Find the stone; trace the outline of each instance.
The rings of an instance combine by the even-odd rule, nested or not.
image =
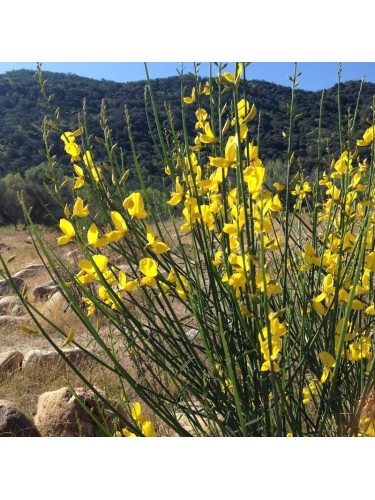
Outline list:
[[[17,315],[17,313],[21,311],[22,305],[22,303],[18,296],[6,296],[1,298],[0,299],[0,315]]]
[[[11,327],[15,326],[18,328],[21,323],[23,324],[29,321],[30,318],[27,316],[23,316],[3,315],[5,316],[0,316],[0,326],[2,329]]]
[[[64,387],[55,391],[47,392],[41,395],[38,400],[37,411],[34,421],[36,427],[42,436],[55,437],[77,437],[81,436],[90,437],[97,437],[103,435],[95,423],[93,419],[67,387]],[[88,388],[76,388],[75,392],[80,400],[89,408],[93,415],[101,421],[100,409],[101,405],[96,396]]]
[[[19,278],[24,280],[24,279],[32,277],[36,275],[38,271],[45,269],[45,266],[42,264],[30,264],[24,268],[13,275],[13,278]]]
[[[57,351],[43,350],[37,349],[28,351],[24,356],[22,367],[23,370],[39,368],[49,368],[47,367],[62,369],[66,369],[68,366],[64,359],[60,355]],[[71,362],[75,365],[77,365],[90,357],[85,352],[80,349],[74,348],[72,349],[63,349],[64,353]]]
[[[0,281],[0,294],[1,296],[8,295],[14,292],[13,286],[15,286],[19,291],[24,286],[25,282],[23,279],[16,277],[12,277],[11,281],[9,278]]]
[[[199,331],[195,328],[191,328],[193,329],[189,329],[186,333],[187,337],[191,340],[199,339]]]
[[[12,373],[21,370],[22,366],[23,359],[24,357],[22,353],[16,350],[13,350],[0,353],[0,376],[5,373]]]
[[[0,400],[0,437],[40,437],[40,434],[31,420],[17,408],[13,401],[5,400]]]
[[[34,288],[33,293],[34,299],[41,300],[46,300],[53,296],[59,289],[58,285],[52,284],[54,285],[44,285]]]

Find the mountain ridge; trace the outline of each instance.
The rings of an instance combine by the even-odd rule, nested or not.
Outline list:
[[[68,130],[75,128],[84,98],[87,106],[89,131],[100,136],[99,113],[102,100],[106,102],[109,125],[116,135],[116,141],[124,149],[126,158],[130,160],[130,152],[124,120],[124,106],[128,106],[135,142],[140,146],[140,155],[145,163],[145,171],[154,177],[161,167],[148,132],[144,108],[144,91],[146,80],[122,83],[102,79],[97,80],[72,74],[46,72],[42,74],[46,81],[47,92],[54,95],[53,108],[60,107],[62,120]],[[42,98],[37,82],[33,78],[34,72],[30,70],[15,70],[0,75],[0,178],[9,173],[19,172],[23,176],[27,169],[44,162],[38,151],[44,148],[41,129],[44,113],[40,106]],[[247,88],[247,98],[256,105],[260,119],[260,156],[266,160],[285,159],[286,145],[282,132],[287,132],[289,125],[288,106],[291,96],[291,88],[262,80],[249,80]],[[296,89],[295,112],[303,115],[295,124],[293,149],[297,158],[308,172],[312,170],[317,157],[317,148],[319,109],[322,92]],[[182,124],[178,111],[181,100],[180,91],[181,81],[179,76],[151,80],[153,91],[161,113],[161,118],[165,120],[164,102],[174,110],[177,130]],[[337,126],[337,84],[324,91],[322,130],[323,143],[330,143],[331,152],[337,152],[338,131]],[[358,135],[366,128],[368,120],[372,118],[371,104],[375,89],[375,84],[364,82],[358,122]],[[348,108],[355,109],[360,82],[351,81],[341,84],[341,111],[344,115]],[[184,81],[187,87],[186,94],[190,92],[193,79],[187,76]],[[189,107],[188,115],[194,129],[193,107]],[[256,139],[257,131],[254,127],[252,138]],[[62,152],[62,147],[56,144],[58,154]],[[61,161],[65,162],[62,154]]]

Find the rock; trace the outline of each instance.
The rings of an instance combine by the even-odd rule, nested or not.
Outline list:
[[[72,261],[75,261],[81,258],[82,258],[82,253],[80,249],[75,249],[66,253],[66,258]]]
[[[15,371],[21,370],[22,366],[23,359],[24,357],[22,353],[16,350],[11,350],[13,351],[8,351],[0,353],[0,376],[5,373],[11,373]]]
[[[29,265],[24,268],[24,269],[19,271],[13,275],[13,278],[17,278],[24,279],[35,276],[36,275],[38,271],[45,269],[45,266],[42,264],[29,264]]]
[[[6,400],[0,400],[0,437],[40,437],[40,434],[31,420],[22,413],[15,405],[12,401]]]
[[[8,295],[14,291],[13,286],[17,288],[19,290],[24,286],[25,282],[23,279],[16,277],[12,277],[12,281],[8,278],[0,281],[0,295],[5,296],[3,295]],[[12,284],[13,281],[13,285],[12,287]]]
[[[23,360],[22,367],[23,370],[48,367],[62,369],[66,369],[68,366],[64,359],[59,355],[58,351],[38,350],[32,350],[26,353]],[[75,365],[77,365],[90,357],[85,352],[80,349],[75,348],[73,349],[67,349],[63,350],[64,353],[71,362]]]
[[[33,295],[35,299],[42,300],[47,300],[59,290],[59,288],[57,285],[53,284],[54,285],[44,285],[36,287],[33,291]]]
[[[18,296],[7,296],[0,298],[0,315],[16,315],[21,311],[22,307],[22,303]]]
[[[186,336],[191,340],[195,340],[197,337],[199,340],[199,330],[195,329],[197,328],[192,328],[186,332]]]
[[[35,425],[42,436],[57,437],[74,437],[78,436],[95,437],[102,436],[102,434],[88,413],[71,393],[68,388],[64,387],[58,390],[44,393],[39,397],[35,419]],[[90,410],[95,417],[101,420],[100,411],[101,406],[96,397],[88,388],[77,388],[75,391],[78,397]]]
[[[27,316],[21,316],[3,315],[5,316],[0,316],[0,328],[6,328],[12,326],[19,326],[19,324],[24,323],[26,323],[31,319]]]

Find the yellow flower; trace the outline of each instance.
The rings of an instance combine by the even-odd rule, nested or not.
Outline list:
[[[76,200],[76,201],[73,208],[73,215],[77,216],[78,217],[85,217],[89,215],[89,209],[87,205],[85,206],[84,207],[84,202],[79,196]]]
[[[302,392],[303,398],[303,404],[308,404],[313,401],[313,396],[317,396],[318,394],[317,386],[315,382],[313,380],[311,383],[310,381],[308,388],[303,388]]]
[[[131,410],[132,417],[137,423],[142,425],[145,421],[146,419],[147,418],[143,416],[141,406],[139,402],[136,402],[132,405]]]
[[[191,97],[184,97],[183,100],[186,104],[192,104],[196,102],[196,88],[194,87],[192,88]]]
[[[199,134],[199,138],[200,142],[205,143],[212,143],[216,142],[217,139],[215,137],[213,133],[209,122],[206,122],[205,125],[204,130],[205,134],[201,133]]]
[[[64,219],[60,219],[60,229],[64,234],[65,235],[58,238],[57,242],[59,245],[63,245],[68,243],[72,241],[72,240],[75,236],[75,230],[73,226],[68,220]]]
[[[80,159],[80,155],[81,151],[79,145],[78,145],[74,142],[69,142],[71,143],[67,143],[64,148],[67,154],[68,154],[72,157],[71,160],[72,162],[76,161]]]
[[[243,173],[244,179],[248,186],[248,190],[252,198],[256,200],[259,196],[262,185],[265,175],[265,168],[261,166],[250,166],[245,169]]]
[[[108,263],[108,259],[105,255],[97,254],[92,257],[93,261],[100,272],[103,273],[107,267]],[[90,274],[96,274],[96,270],[93,263],[88,260],[82,260],[80,261],[79,261],[78,265],[85,273]]]
[[[129,214],[133,217],[138,219],[142,219],[147,218],[148,214],[144,207],[144,204],[142,196],[140,192],[135,192],[128,197],[124,200],[123,205],[124,209],[128,210]]]
[[[131,432],[126,428],[124,428],[123,427],[122,432],[125,437],[136,437],[136,434],[135,434]]]
[[[151,227],[152,226],[147,225],[147,239],[149,243],[148,243],[147,247],[153,248],[152,249],[155,254],[162,254],[167,252],[170,251],[170,247],[165,243],[161,241],[160,241],[158,237],[155,237],[155,235]]]
[[[200,128],[204,129],[204,123],[206,120],[208,115],[206,111],[202,108],[198,108],[195,113],[197,120],[195,127],[196,129]]]
[[[104,246],[108,244],[108,240],[105,238],[99,238],[99,232],[97,227],[95,223],[92,223],[89,228],[87,234],[87,236],[88,244],[94,246],[95,248]]]
[[[76,182],[75,183],[73,187],[74,189],[78,189],[82,187],[84,185],[85,181],[85,177],[83,171],[83,169],[79,166],[75,164],[73,166],[76,174],[77,174]]]
[[[363,135],[363,140],[357,140],[357,146],[368,146],[374,139],[374,134],[375,124],[374,124],[366,130]]]
[[[319,266],[320,264],[320,259],[317,255],[312,245],[308,242],[305,245],[305,252],[301,252],[301,256],[305,263],[306,264],[302,265],[300,269],[303,271],[306,271],[312,268],[313,265]]]
[[[137,286],[137,281],[135,280],[127,281],[127,278],[125,273],[123,272],[125,271],[120,271],[119,274],[118,279],[120,286],[124,291],[129,292],[136,288]]]
[[[208,96],[208,94],[209,96],[211,91],[210,86],[208,81],[206,82],[205,83],[203,88],[201,88],[201,83],[200,86],[200,92],[202,95],[202,93]]]
[[[82,127],[81,127],[73,132],[68,131],[63,133],[60,137],[62,141],[63,141],[65,145],[75,142],[75,138],[80,136],[81,135],[83,131]]]
[[[250,107],[250,105],[248,101],[244,99],[242,99],[238,102],[237,107],[237,109],[240,123],[245,123],[249,122],[255,118],[257,110],[254,104]]]
[[[242,75],[242,64],[240,63],[236,63],[236,73],[234,74],[230,72],[225,72],[221,75],[220,75],[219,79],[223,85],[227,87],[232,86],[236,86],[239,84],[241,75]]]
[[[172,206],[174,206],[178,204],[182,199],[184,195],[184,191],[180,183],[179,178],[177,175],[176,180],[176,188],[175,186],[176,191],[171,193],[171,199],[166,203]]]
[[[105,238],[106,238],[108,242],[112,242],[117,241],[124,237],[127,233],[128,231],[128,227],[125,221],[120,213],[116,211],[111,211],[111,218],[114,225],[116,229],[112,231],[105,234]]]
[[[139,268],[140,272],[144,275],[140,283],[141,285],[156,286],[156,282],[155,278],[158,272],[158,262],[151,258],[143,258],[139,263]]]
[[[229,136],[225,149],[225,158],[219,157],[213,157],[209,156],[208,158],[211,166],[217,167],[219,168],[223,168],[236,165],[237,157],[237,144],[234,136]]]
[[[146,437],[157,437],[157,434],[154,427],[153,423],[150,421],[145,421],[142,425],[142,434]]]
[[[332,381],[333,377],[333,370],[331,370],[335,367],[336,363],[335,358],[328,352],[324,351],[319,353],[319,357],[322,362],[324,366],[323,372],[321,378],[321,382],[322,384],[326,382],[327,380]]]

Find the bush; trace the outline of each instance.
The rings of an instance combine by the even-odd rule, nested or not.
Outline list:
[[[286,137],[288,155],[273,163],[275,174],[285,165],[284,179],[267,179],[267,170],[259,157],[255,140],[257,108],[241,91],[247,67],[237,63],[235,74],[218,67],[218,76],[202,85],[197,77],[194,89],[182,89],[182,131],[177,132],[170,116],[168,142],[160,124],[150,82],[147,89],[152,107],[161,165],[173,186],[166,206],[168,218],[160,217],[138,160],[137,147],[132,137],[131,117],[125,112],[134,163],[142,188],[134,193],[127,190],[127,173],[106,119],[104,103],[101,111],[102,137],[93,138],[86,126],[85,109],[74,132],[61,129],[58,111],[51,110],[45,125],[46,152],[51,165],[49,135],[58,132],[71,159],[75,180],[74,197],[60,222],[59,245],[77,245],[85,256],[73,270],[45,246],[26,210],[25,217],[39,249],[80,321],[92,333],[96,361],[114,372],[122,383],[125,412],[119,412],[111,401],[105,401],[118,423],[118,435],[156,435],[163,427],[180,436],[366,436],[375,435],[373,333],[375,309],[373,274],[375,270],[374,232],[373,125],[359,139],[355,137],[356,112],[349,120],[345,138],[341,131],[342,151],[327,173],[320,170],[318,157],[315,183],[305,178],[302,168],[292,179],[294,110],[298,72],[291,78],[290,129]],[[196,107],[195,141],[191,143],[186,126],[186,107]],[[60,331],[62,338],[79,346],[79,337],[68,327]],[[44,336],[37,310],[22,298]],[[108,160],[96,163],[96,148],[105,148]],[[222,92],[232,93],[231,106],[222,105]],[[50,106],[40,70],[37,78]],[[144,418],[139,401],[149,409],[149,419]],[[370,160],[361,157],[362,148],[368,148]],[[80,197],[83,186],[89,198]]]

